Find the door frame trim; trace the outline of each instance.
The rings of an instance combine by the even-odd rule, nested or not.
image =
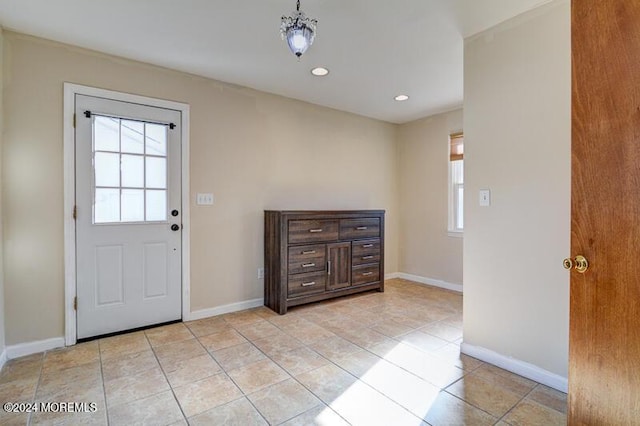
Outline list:
[[[73,217],[73,211],[75,203],[75,130],[74,126],[75,100],[75,95],[85,95],[175,110],[181,112],[181,157],[182,223],[183,227],[182,238],[182,284],[182,321],[190,320],[190,234],[189,151],[189,120],[190,108],[189,104],[131,94],[64,82],[63,120],[64,168],[64,265],[65,287],[64,305],[65,313],[65,345],[75,345],[77,338],[77,321],[74,300],[77,291],[76,270],[76,223]]]

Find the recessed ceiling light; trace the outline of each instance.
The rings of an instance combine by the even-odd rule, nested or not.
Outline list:
[[[325,76],[329,74],[329,70],[327,68],[321,67],[316,67],[311,70],[311,73],[315,76]]]
[[[402,94],[394,97],[394,100],[400,102],[405,101],[409,99],[409,96],[407,95]]]

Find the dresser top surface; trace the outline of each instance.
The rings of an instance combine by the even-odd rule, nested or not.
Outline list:
[[[307,215],[311,216],[316,215],[316,216],[335,215],[384,215],[386,210],[264,210],[265,213],[275,213],[291,215]]]

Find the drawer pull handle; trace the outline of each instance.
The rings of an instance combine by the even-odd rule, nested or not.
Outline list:
[[[373,272],[366,272],[361,274],[363,275],[361,276],[369,276],[373,275]]]
[[[355,228],[357,229],[355,230],[366,230],[369,228],[366,226],[360,226]]]
[[[311,254],[315,254],[316,252],[316,250],[309,250],[307,251],[302,251],[302,253],[300,254],[306,255]]]
[[[303,287],[307,287],[315,285],[317,283],[314,281],[310,282],[302,283],[301,286]]]
[[[323,232],[323,229],[310,229],[309,232],[312,233],[319,233]]]
[[[365,244],[361,246],[364,248],[372,248],[373,246],[373,244]]]
[[[307,268],[314,267],[317,265],[314,263],[305,263],[307,264],[302,264],[302,268]]]
[[[364,256],[363,255],[362,260],[367,260],[372,259],[375,257],[371,255],[367,255],[369,256]]]

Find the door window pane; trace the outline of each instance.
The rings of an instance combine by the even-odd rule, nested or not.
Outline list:
[[[147,221],[167,221],[168,196],[167,185],[168,166],[167,159],[168,125],[148,123],[138,121],[94,115],[93,126],[93,152],[94,184],[94,223],[142,222]]]
[[[110,151],[119,152],[119,119],[109,117],[95,116],[94,123],[94,149],[97,151]]]
[[[166,190],[146,190],[146,221],[165,221],[167,218],[166,193]]]
[[[144,157],[136,155],[122,155],[121,165],[122,185],[123,187],[144,188]]]
[[[142,190],[123,189],[121,197],[121,221],[125,222],[144,221],[144,191]]]
[[[118,187],[120,184],[120,158],[119,154],[113,153],[108,153],[96,152],[94,161],[95,177],[95,182],[96,186],[109,187]]]
[[[99,223],[120,222],[120,193],[119,189],[107,188],[97,188],[95,192],[94,219],[94,223]]]
[[[167,174],[166,165],[166,158],[146,157],[146,188],[158,188],[162,189],[166,188],[166,178]]]
[[[146,123],[145,128],[145,134],[146,154],[151,155],[155,155],[166,156],[167,130],[167,126],[163,125],[153,124]]]
[[[455,229],[464,229],[463,214],[464,209],[463,204],[464,206],[464,188],[463,184],[456,184],[456,208],[455,215],[456,213],[455,223]]]
[[[122,138],[121,143],[121,151],[128,153],[137,153],[141,154],[144,153],[144,123],[136,121],[125,120],[121,120],[121,134]]]

